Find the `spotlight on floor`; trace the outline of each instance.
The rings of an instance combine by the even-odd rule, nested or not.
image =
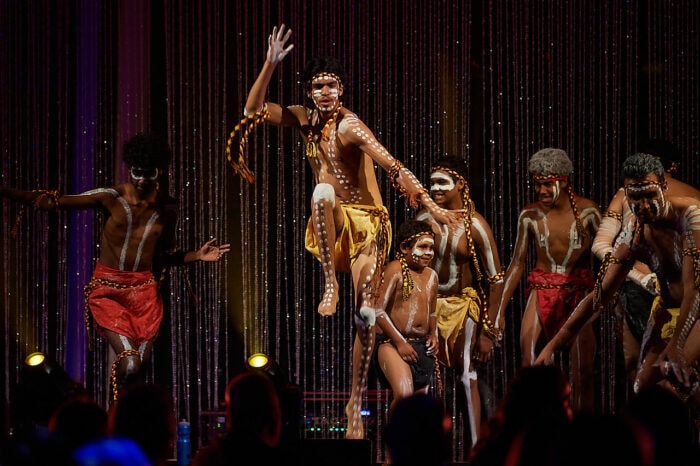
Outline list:
[[[82,385],[72,380],[62,367],[41,352],[33,352],[25,357],[18,382],[18,386],[14,387],[13,400],[11,407],[11,415],[14,427],[20,429],[32,429],[38,425],[46,425],[55,409],[63,402],[69,398],[84,393]]]
[[[295,445],[300,439],[300,432],[301,426],[300,422],[301,394],[300,390],[298,386],[290,382],[288,375],[271,356],[261,352],[257,352],[250,355],[247,359],[245,365],[247,370],[252,371],[259,371],[267,375],[273,382],[280,397],[281,406],[283,413],[283,427],[282,442],[290,446]]]
[[[44,354],[41,352],[34,352],[30,354],[25,358],[25,364],[26,364],[31,367],[33,367],[38,366],[44,362],[46,358]]]
[[[247,361],[247,365],[249,369],[259,369],[265,371],[270,364],[271,360],[266,354],[258,352],[253,354],[248,357]]]

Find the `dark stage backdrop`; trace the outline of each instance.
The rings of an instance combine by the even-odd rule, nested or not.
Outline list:
[[[206,441],[200,413],[218,409],[227,380],[240,369],[246,356],[256,351],[271,353],[304,395],[301,410],[305,436],[337,437],[350,377],[352,331],[351,281],[344,275],[338,314],[322,319],[316,312],[322,286],[319,264],[302,247],[313,181],[297,133],[261,126],[252,133],[246,157],[257,178],[254,184],[242,183],[225,160],[228,134],[241,117],[246,95],[262,65],[271,28],[283,22],[293,29],[294,49],[277,69],[267,97],[283,104],[302,103],[298,74],[311,56],[334,55],[346,65],[350,78],[342,103],[364,119],[382,143],[426,183],[432,160],[446,152],[461,154],[470,161],[469,183],[478,208],[492,225],[505,268],[512,254],[519,209],[534,198],[526,167],[530,154],[545,146],[563,147],[574,161],[573,188],[605,207],[620,184],[620,163],[647,137],[669,138],[682,150],[681,179],[697,185],[700,141],[700,51],[697,38],[700,22],[695,1],[426,1],[262,1],[110,0],[40,1],[11,0],[0,2],[0,184],[26,189],[56,189],[69,194],[128,180],[121,158],[121,143],[138,130],[165,132],[174,151],[168,191],[179,199],[179,247],[192,250],[211,237],[233,244],[233,251],[220,264],[199,263],[172,271],[165,284],[166,312],[148,376],[173,388],[178,417],[192,420],[196,446]],[[83,312],[83,286],[90,279],[102,217],[94,212],[48,213],[26,209],[18,225],[19,205],[0,201],[0,341],[0,385],[5,406],[12,400],[25,354],[37,350],[45,351],[101,401],[107,402],[110,354],[100,338],[89,351]],[[511,303],[505,340],[483,377],[496,403],[519,362],[518,335],[525,283]],[[615,359],[611,317],[601,320],[600,408],[615,409]],[[373,378],[367,403],[369,435],[379,446],[389,398]],[[461,414],[454,408],[456,396],[454,374],[443,373],[446,399],[455,419],[454,461],[463,460],[468,448]],[[395,226],[413,214],[379,169],[378,179]]]

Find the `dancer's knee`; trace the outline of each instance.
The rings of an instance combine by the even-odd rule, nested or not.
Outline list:
[[[331,203],[331,207],[335,207],[335,191],[332,185],[325,183],[319,183],[315,188],[312,195],[312,199],[314,203],[318,202],[327,201]]]
[[[359,312],[360,314],[355,316],[355,322],[356,326],[361,326],[364,328],[368,328],[374,326],[376,319],[376,309],[366,306],[362,306]]]

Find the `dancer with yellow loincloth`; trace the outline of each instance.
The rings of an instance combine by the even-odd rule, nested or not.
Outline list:
[[[494,346],[498,345],[502,336],[504,321],[496,316],[497,305],[503,286],[503,273],[495,240],[490,226],[484,217],[475,210],[466,179],[467,166],[465,158],[449,155],[437,159],[431,170],[430,181],[430,195],[438,205],[462,216],[463,221],[455,227],[446,225],[427,211],[420,211],[416,218],[430,222],[435,234],[436,252],[432,267],[437,271],[439,279],[437,308],[440,349],[437,356],[442,364],[456,371],[464,390],[458,399],[464,401],[459,408],[469,425],[467,444],[474,445],[479,437],[482,418],[482,399],[478,383],[478,369],[492,358]]]
[[[416,207],[421,203],[445,222],[457,222],[457,218],[437,206],[413,174],[392,156],[357,115],[342,105],[341,99],[348,81],[343,68],[335,59],[328,57],[311,59],[300,77],[307,103],[287,106],[265,101],[265,96],[275,68],[294,47],[289,41],[292,32],[283,25],[274,28],[267,41],[268,49],[265,62],[249,93],[245,106],[245,119],[232,131],[227,150],[230,157],[232,137],[245,125],[249,129],[260,123],[295,128],[304,140],[306,156],[314,175],[315,183],[311,201],[311,217],[308,223],[306,246],[321,262],[325,285],[317,311],[324,316],[335,315],[339,294],[336,272],[350,271],[353,278],[356,337],[353,346],[351,395],[345,410],[348,417],[346,439],[364,439],[364,426],[361,414],[362,398],[367,386],[367,375],[374,347],[375,333],[374,295],[379,284],[380,273],[386,259],[391,239],[389,217],[381,197],[375,173],[375,164],[388,172],[394,187],[406,196],[411,206]],[[238,161],[231,161],[236,171],[252,183],[253,175],[243,161],[242,154],[246,133],[242,133]]]

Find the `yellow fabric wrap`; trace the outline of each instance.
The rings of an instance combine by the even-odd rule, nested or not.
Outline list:
[[[663,319],[661,330],[661,337],[666,344],[673,335],[677,324],[677,320],[680,313],[680,308],[666,308],[660,296],[657,296],[653,303],[649,318],[653,324],[658,319]],[[669,315],[660,314],[664,312]]]
[[[391,225],[388,219],[388,212],[385,206],[373,206],[354,204],[340,204],[344,217],[344,225],[341,232],[337,235],[335,245],[336,270],[342,272],[348,272],[360,253],[376,240],[380,249],[377,253],[378,262],[377,271],[379,272],[384,263],[390,248],[392,234]],[[313,233],[313,215],[307,223],[305,242],[306,249],[321,261],[317,243]]]
[[[448,367],[453,367],[453,355],[461,353],[462,348],[456,348],[456,342],[464,327],[465,318],[471,318],[474,322],[478,323],[480,319],[481,309],[481,303],[477,291],[473,288],[469,287],[465,287],[459,296],[438,297],[436,309],[437,315],[437,324],[441,347],[438,355],[440,362]]]

